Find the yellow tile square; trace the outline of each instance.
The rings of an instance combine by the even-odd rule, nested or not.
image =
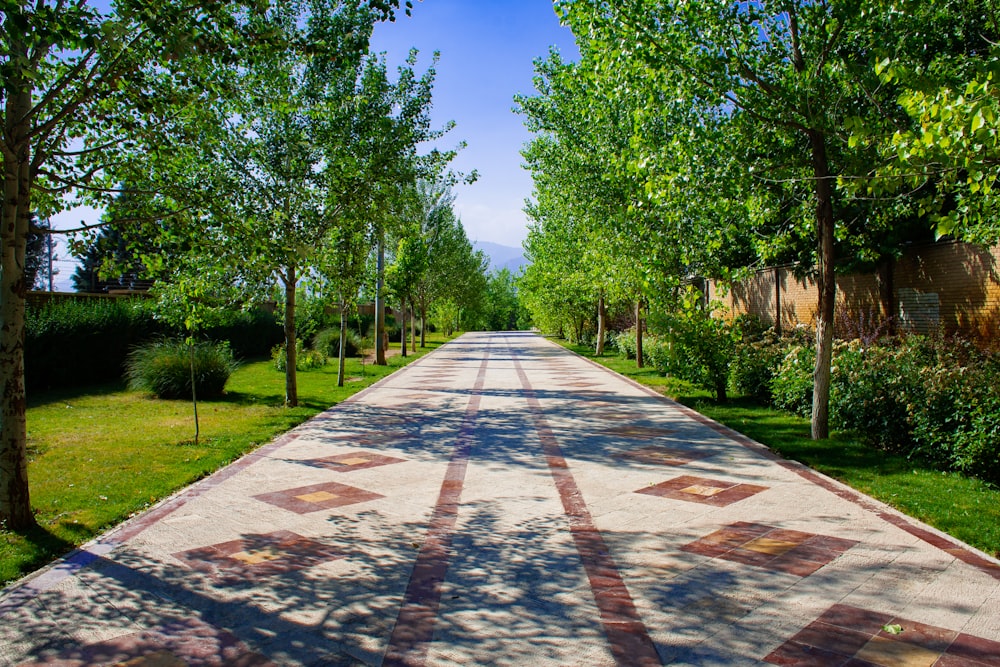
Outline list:
[[[263,549],[238,552],[231,555],[230,557],[245,563],[249,565],[253,565],[279,559],[283,554],[278,550],[272,547],[267,547]]]
[[[856,655],[857,658],[886,667],[931,667],[940,657],[942,653],[902,641],[874,636]]]
[[[696,484],[685,488],[681,489],[682,492],[705,496],[713,496],[725,490],[722,488]]]
[[[370,462],[370,459],[362,457],[356,457],[352,458],[346,459],[339,461],[340,464],[345,465],[352,466],[364,464]]]
[[[296,496],[296,499],[306,502],[313,503],[317,503],[335,499],[339,497],[338,495],[330,493],[326,491],[317,491],[315,492]]]
[[[743,548],[753,551],[777,556],[782,554],[799,545],[798,543],[786,541],[770,539],[765,537],[761,537],[753,540],[744,545]]]

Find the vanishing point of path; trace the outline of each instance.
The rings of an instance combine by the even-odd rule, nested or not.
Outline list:
[[[16,665],[659,665],[1000,665],[1000,563],[794,463],[537,336],[526,334],[465,335],[103,537],[0,597],[0,663]]]

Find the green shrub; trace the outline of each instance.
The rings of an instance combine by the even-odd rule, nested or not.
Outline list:
[[[30,391],[120,380],[125,375],[129,351],[136,346],[163,336],[178,336],[182,333],[156,317],[156,300],[146,298],[102,298],[91,297],[47,302],[40,306],[29,305],[26,314],[25,369],[26,382]],[[267,357],[272,345],[281,340],[282,332],[273,315],[263,311],[237,312],[225,315],[222,324],[205,329],[205,338],[228,343],[237,358]]]
[[[979,477],[993,483],[1000,483],[1000,360],[994,355],[976,355],[973,359],[958,360],[952,350],[939,355],[935,364],[920,369],[922,400],[911,401],[908,406],[908,417],[912,431],[913,453],[948,468]]]
[[[299,371],[306,371],[319,368],[325,365],[327,360],[325,355],[321,352],[316,350],[305,348],[301,339],[296,339],[296,369]],[[285,350],[285,346],[283,343],[274,347],[271,354],[274,365],[277,370],[284,372],[287,367],[287,356]]]
[[[737,345],[730,369],[730,383],[735,392],[754,398],[764,404],[773,404],[772,382],[780,367],[786,353],[786,343],[777,337],[771,329],[769,334],[763,335],[760,339],[752,340],[743,339]]]
[[[908,452],[912,450],[912,435],[907,406],[915,402],[922,402],[920,375],[920,354],[910,347],[863,346],[859,340],[847,344],[840,343],[835,347],[832,373],[830,411],[831,423],[838,429],[854,430],[862,442],[880,448]]]
[[[956,431],[952,447],[954,468],[966,474],[975,476],[995,484],[1000,484],[1000,394],[993,383],[971,402],[966,424]],[[976,373],[983,380],[1000,381],[1000,375],[994,367],[988,374],[982,372]]]
[[[655,318],[657,328],[664,331],[665,353],[660,356],[661,366],[656,367],[662,373],[682,379],[713,392],[718,400],[726,400],[731,364],[734,358],[736,345],[740,337],[740,329],[719,315],[722,306],[714,304],[707,308],[700,306],[701,293],[692,287],[682,298],[680,308]]]
[[[627,359],[636,359],[636,351],[635,328],[631,327],[629,329],[615,333],[612,337],[613,344],[620,354]]]
[[[337,326],[320,330],[313,339],[313,349],[319,352],[328,358],[339,358],[340,348],[340,330]],[[360,346],[358,333],[347,328],[345,339],[345,357],[354,357],[359,356]]]
[[[651,335],[647,334],[644,338],[643,343],[644,358],[655,368],[660,375],[665,376],[670,373],[672,352],[670,344],[668,340],[661,336]]]
[[[191,398],[192,360],[192,348],[185,340],[161,338],[134,348],[128,355],[127,376],[131,388],[150,392],[163,399]],[[193,371],[196,391],[199,398],[216,398],[222,394],[226,383],[236,366],[228,345],[204,341],[193,344]]]
[[[786,353],[771,383],[771,391],[775,407],[806,417],[811,414],[813,393],[813,376],[815,361],[815,351],[812,347],[801,345],[793,345]]]
[[[386,315],[384,323],[384,330],[390,341],[398,341],[400,338],[400,324],[398,324],[394,316],[390,315]],[[374,325],[372,328],[372,333],[374,333]]]

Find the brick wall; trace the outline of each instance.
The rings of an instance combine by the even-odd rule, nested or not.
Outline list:
[[[989,249],[957,241],[910,247],[899,260],[887,263],[876,272],[838,276],[837,293],[839,328],[848,335],[860,328],[887,327],[890,314],[894,324],[902,329],[928,333],[939,331],[982,337],[995,337],[1000,331],[1000,245]],[[789,266],[761,270],[750,278],[732,286],[727,293],[714,283],[710,288],[712,296],[721,298],[733,314],[754,314],[770,327],[778,322],[782,328],[803,324],[815,326],[817,293],[815,281],[795,277]]]

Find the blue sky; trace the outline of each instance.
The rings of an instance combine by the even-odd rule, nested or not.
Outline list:
[[[522,118],[512,112],[514,94],[532,94],[533,60],[546,55],[551,45],[557,47],[564,56],[575,58],[578,53],[570,30],[560,26],[550,0],[426,0],[415,2],[411,17],[399,16],[395,22],[376,26],[373,51],[385,51],[390,63],[398,63],[413,46],[420,51],[419,72],[427,67],[435,50],[440,52],[435,89],[433,117],[437,127],[452,119],[457,127],[444,138],[442,146],[451,147],[463,140],[468,144],[452,165],[459,171],[479,170],[480,179],[472,185],[456,187],[456,207],[470,239],[519,247],[527,232],[523,204],[533,189],[529,173],[522,169],[519,151],[531,135],[523,126]]]

